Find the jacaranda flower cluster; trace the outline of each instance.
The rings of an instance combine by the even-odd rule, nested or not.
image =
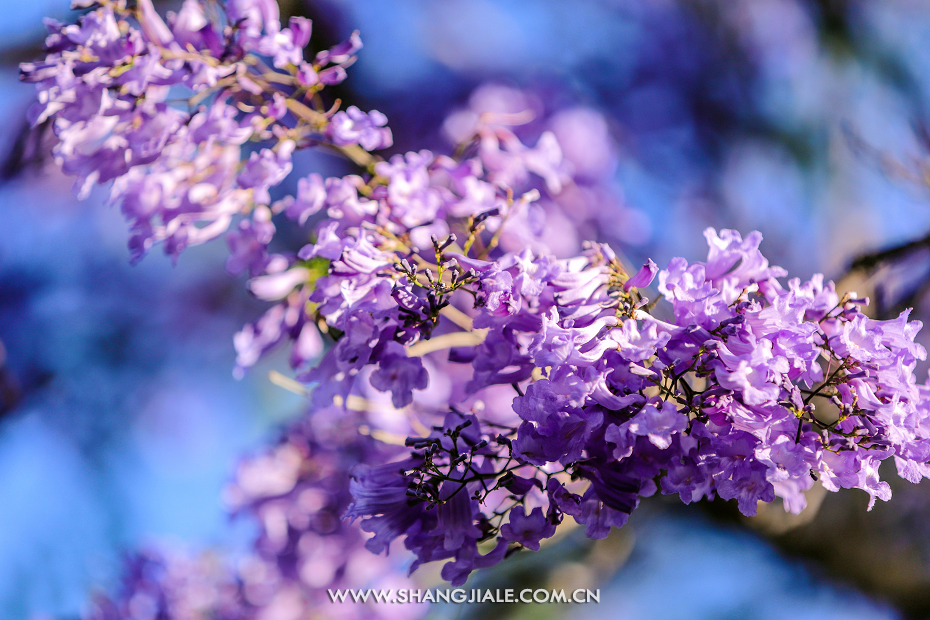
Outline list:
[[[75,5],[88,10],[75,26],[49,22],[48,57],[21,70],[40,90],[30,119],[51,124],[58,139],[54,157],[85,195],[94,184],[106,184],[129,221],[134,260],[158,242],[175,258],[186,247],[227,234],[230,273],[249,273],[248,290],[271,304],[266,313],[235,336],[239,374],[275,347],[289,346],[291,364],[309,396],[311,410],[270,453],[243,464],[229,497],[238,511],[252,513],[261,525],[253,569],[228,578],[243,602],[235,617],[250,617],[271,605],[312,606],[324,599],[314,591],[383,578],[389,567],[357,559],[362,546],[379,555],[401,543],[414,556],[410,571],[427,562],[443,561],[442,577],[458,586],[476,569],[494,565],[518,549],[535,549],[571,521],[595,539],[624,524],[643,496],[676,493],[685,504],[715,496],[735,500],[745,516],[779,496],[791,513],[805,508],[805,493],[816,481],[828,489],[859,488],[874,502],[891,496],[877,472],[882,461],[893,458],[899,475],[915,483],[928,473],[930,454],[929,390],[915,380],[914,367],[927,353],[914,342],[919,322],[872,320],[861,311],[867,300],[839,294],[820,277],[788,280],[759,253],[760,235],[707,229],[708,257],[703,263],[674,258],[663,271],[652,262],[630,270],[605,243],[551,251],[545,239],[566,239],[582,224],[571,212],[604,171],[582,157],[567,157],[554,131],[543,131],[533,147],[522,143],[513,128],[531,119],[514,111],[465,110],[450,118],[446,128],[459,145],[450,155],[421,150],[382,158],[371,153],[393,145],[385,116],[328,100],[326,87],[342,81],[362,43],[357,34],[331,50],[309,54],[310,21],[298,17],[282,28],[274,0],[187,1],[164,21],[147,0],[81,1]],[[292,172],[292,153],[308,146],[334,149],[359,166],[356,174],[327,178],[314,173],[298,181],[296,195],[273,201],[270,192]],[[268,249],[280,226],[298,227],[312,240],[289,254]],[[644,289],[655,284],[661,297],[649,300]]]

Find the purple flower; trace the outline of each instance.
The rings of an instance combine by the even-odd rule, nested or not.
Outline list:
[[[203,6],[199,0],[184,0],[181,10],[172,18],[169,12],[169,20],[173,37],[177,44],[186,49],[188,45],[198,49],[209,49],[214,56],[219,56],[222,52],[223,42],[213,25],[206,16]]]
[[[347,110],[338,112],[330,119],[330,123],[327,127],[327,137],[337,146],[359,145],[366,150],[371,151],[390,147],[393,143],[390,129],[386,127],[387,119],[383,114],[375,110],[366,113],[351,105]]]
[[[641,362],[651,357],[670,340],[670,334],[664,331],[659,333],[658,324],[653,321],[645,321],[642,330],[636,320],[629,319],[618,329],[613,329],[608,336],[615,341],[619,347],[618,351],[625,359],[635,362]]]
[[[889,352],[882,344],[882,333],[877,327],[872,325],[873,321],[864,315],[858,314],[851,320],[843,323],[838,335],[834,337],[836,342],[835,346],[841,355],[850,356],[859,361],[866,362],[887,357]]]
[[[603,337],[609,327],[615,325],[616,319],[612,317],[603,317],[584,327],[574,328],[574,322],[570,320],[565,322],[572,327],[560,327],[557,314],[554,309],[549,316],[542,316],[542,327],[529,348],[537,366],[543,367],[567,364],[578,367],[587,366],[597,363],[606,351],[614,347],[613,342]]]
[[[623,290],[628,291],[634,288],[642,288],[648,286],[653,280],[658,270],[657,265],[650,259],[644,264],[642,268],[623,285]]]
[[[781,374],[788,372],[789,367],[786,359],[773,356],[771,341],[762,340],[754,344],[748,342],[742,350],[732,351],[730,347],[724,346],[718,348],[717,353],[720,359],[715,371],[717,379],[723,387],[740,391],[744,402],[749,405],[759,405],[777,398],[779,393],[778,380]],[[731,345],[734,349],[737,345]]]
[[[687,416],[679,412],[674,404],[668,401],[663,401],[660,408],[648,403],[629,423],[629,429],[635,435],[647,437],[652,444],[661,449],[666,449],[670,447],[673,435],[685,431],[688,426]]]
[[[507,550],[507,542],[501,539],[494,548],[486,554],[481,556],[476,547],[472,546],[464,547],[464,552],[457,555],[455,560],[446,564],[441,571],[441,577],[449,582],[454,587],[460,586],[466,582],[468,576],[472,571],[493,566],[503,560]]]
[[[466,485],[450,481],[446,481],[440,490],[440,498],[442,502],[437,509],[437,522],[435,530],[430,534],[442,538],[442,547],[446,550],[457,550],[466,544],[472,544],[481,536],[481,532],[475,525],[476,502],[472,499]]]
[[[527,421],[543,423],[549,416],[567,407],[579,407],[585,402],[586,390],[584,384],[575,377],[565,376],[560,380],[552,381],[548,379],[541,379],[527,386],[525,394],[514,398],[513,405],[514,412]]]
[[[350,488],[353,501],[346,514],[348,518],[363,517],[362,530],[375,534],[366,544],[366,548],[375,553],[386,552],[391,541],[404,533],[420,519],[424,508],[423,503],[412,499],[407,494],[408,480],[401,472],[411,469],[418,464],[416,460],[408,459],[401,462],[395,462],[377,466],[362,465],[353,470]]]
[[[766,479],[766,471],[763,465],[746,463],[732,470],[732,474],[728,478],[721,474],[715,475],[715,487],[719,496],[724,499],[737,499],[738,507],[741,513],[746,516],[754,516],[757,511],[758,502],[771,502],[775,499],[774,486]]]
[[[164,46],[170,44],[173,40],[172,33],[165,23],[155,10],[151,0],[137,0],[139,12],[139,21],[143,31],[150,40],[156,43]]]
[[[292,169],[291,155],[296,145],[293,141],[288,140],[279,144],[275,150],[265,149],[258,153],[253,153],[236,180],[240,188],[253,190],[254,200],[257,204],[269,205],[271,200],[268,190],[283,181]]]
[[[335,46],[329,50],[323,51],[317,54],[315,59],[317,64],[324,67],[328,64],[340,64],[348,62],[362,47],[362,43],[358,31],[354,31],[347,40]]]
[[[413,228],[432,221],[442,205],[442,199],[439,193],[432,185],[428,167],[434,159],[431,152],[424,150],[419,152],[411,152],[404,155],[395,155],[387,162],[378,162],[375,166],[375,173],[389,180],[387,201],[390,208],[390,218],[407,228]]]
[[[285,68],[289,65],[297,66],[303,62],[303,49],[309,41],[311,33],[311,23],[309,19],[303,17],[295,16],[290,18],[289,28],[278,30],[278,26],[270,30],[266,36],[258,40],[255,48],[260,54],[273,57],[273,65],[277,68]]]
[[[327,192],[322,178],[319,174],[313,173],[298,180],[298,192],[296,197],[287,202],[284,206],[287,217],[296,220],[302,225],[306,222],[308,218],[321,210],[327,202]]]
[[[373,372],[370,378],[371,385],[381,392],[391,392],[393,406],[398,409],[402,408],[410,404],[413,399],[413,390],[425,390],[429,382],[429,376],[420,359],[408,357],[404,348],[401,344],[391,341],[385,347],[384,352],[380,358],[378,369]]]
[[[227,243],[231,253],[226,263],[226,269],[230,274],[235,275],[247,270],[252,278],[264,272],[269,262],[267,247],[273,237],[276,229],[271,220],[271,211],[267,207],[261,206],[255,209],[251,219],[241,221],[237,230],[227,234]]]
[[[556,525],[550,522],[543,513],[542,508],[536,507],[527,515],[523,506],[516,506],[510,513],[510,521],[501,528],[501,536],[509,542],[517,543],[535,551],[540,548],[540,540],[551,537],[556,532]]]
[[[257,38],[263,29],[269,32],[276,32],[280,29],[279,10],[276,0],[229,0],[225,5],[229,22],[242,30],[251,38]]]
[[[249,290],[258,298],[267,301],[275,301],[285,298],[297,287],[307,282],[310,273],[307,268],[298,266],[284,269],[287,261],[281,257],[275,257],[280,260],[273,260],[269,266],[270,273],[250,279],[248,286]]]
[[[743,287],[756,282],[762,282],[769,279],[786,275],[786,271],[779,267],[770,267],[768,262],[758,249],[762,239],[761,233],[756,232],[749,234],[744,241],[737,231],[729,230],[721,230],[719,236],[714,229],[708,228],[703,232],[710,248],[705,268],[707,280],[714,282],[715,286],[721,290],[728,301],[732,301]]]
[[[661,479],[662,493],[667,494],[678,493],[682,502],[686,504],[698,501],[703,498],[712,498],[713,481],[705,469],[701,467],[690,459],[685,459],[684,463],[674,463],[669,467],[667,475]]]
[[[244,375],[244,371],[287,338],[298,339],[305,330],[309,333],[303,337],[303,348],[307,351],[308,359],[317,355],[322,349],[322,342],[313,340],[311,332],[320,338],[314,325],[307,325],[300,309],[299,300],[292,298],[269,308],[259,319],[245,326],[232,339],[237,354],[234,375],[240,378]],[[313,352],[314,347],[319,350]]]

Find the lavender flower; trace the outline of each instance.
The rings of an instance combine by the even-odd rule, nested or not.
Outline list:
[[[130,223],[132,259],[138,260],[155,244],[163,242],[166,252],[176,257],[186,247],[214,239],[257,207],[270,205],[269,190],[290,174],[292,150],[337,136],[338,146],[362,142],[367,146],[391,144],[384,116],[351,110],[349,127],[342,119],[347,113],[315,109],[311,100],[325,85],[340,82],[360,45],[357,34],[330,52],[321,52],[313,65],[303,62],[303,50],[309,41],[311,24],[304,18],[295,17],[282,29],[275,0],[238,0],[226,4],[226,15],[205,10],[200,0],[186,0],[178,14],[169,17],[170,28],[147,0],[135,11],[121,1],[96,4],[71,27],[50,21],[44,62],[22,64],[22,79],[36,83],[40,96],[28,115],[34,124],[50,120],[58,142],[54,149],[55,159],[65,172],[77,176],[76,190],[85,197],[95,184],[111,184],[110,201],[120,206]],[[242,144],[250,140],[264,143],[269,147],[251,155],[243,164]],[[329,129],[333,112],[339,129]],[[275,69],[263,73],[267,58]]]
[[[340,146],[357,145],[368,151],[377,150],[390,147],[393,143],[390,129],[386,127],[387,118],[376,110],[366,113],[351,105],[346,111],[337,113],[332,117],[327,133],[332,143]]]

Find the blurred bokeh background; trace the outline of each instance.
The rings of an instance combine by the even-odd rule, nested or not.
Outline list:
[[[592,181],[574,200],[593,213],[591,234],[615,242],[630,261],[702,258],[705,226],[763,231],[766,256],[802,279],[818,272],[874,299],[877,314],[896,314],[900,305],[917,305],[917,318],[929,322],[930,204],[930,4],[921,0],[538,0],[532,3],[507,0],[284,0],[282,12],[312,17],[316,49],[328,47],[358,28],[366,45],[338,95],[345,101],[388,114],[397,150],[451,148],[449,114],[488,101],[519,98],[536,119],[525,127],[530,143],[543,127],[555,130],[578,167],[589,164]],[[273,358],[240,381],[233,380],[232,334],[262,309],[224,269],[223,243],[189,249],[176,266],[157,253],[130,267],[123,221],[97,194],[80,203],[48,160],[42,137],[27,131],[23,119],[33,91],[17,81],[17,63],[40,55],[43,15],[69,19],[67,0],[0,1],[0,92],[3,175],[0,198],[0,618],[78,618],[90,592],[114,585],[125,552],[151,545],[234,548],[251,537],[249,522],[229,519],[221,496],[239,458],[266,445],[280,424],[301,414],[301,399],[269,382],[267,373],[286,364]],[[895,483],[894,500],[867,513],[865,494],[812,492],[806,512],[790,519],[777,504],[746,520],[725,502],[686,507],[666,498],[650,499],[623,530],[595,545],[570,534],[538,555],[521,556],[478,581],[485,587],[568,584],[602,588],[600,606],[433,609],[438,617],[710,618],[930,618],[930,487]],[[299,161],[305,172],[339,164],[309,155]]]

